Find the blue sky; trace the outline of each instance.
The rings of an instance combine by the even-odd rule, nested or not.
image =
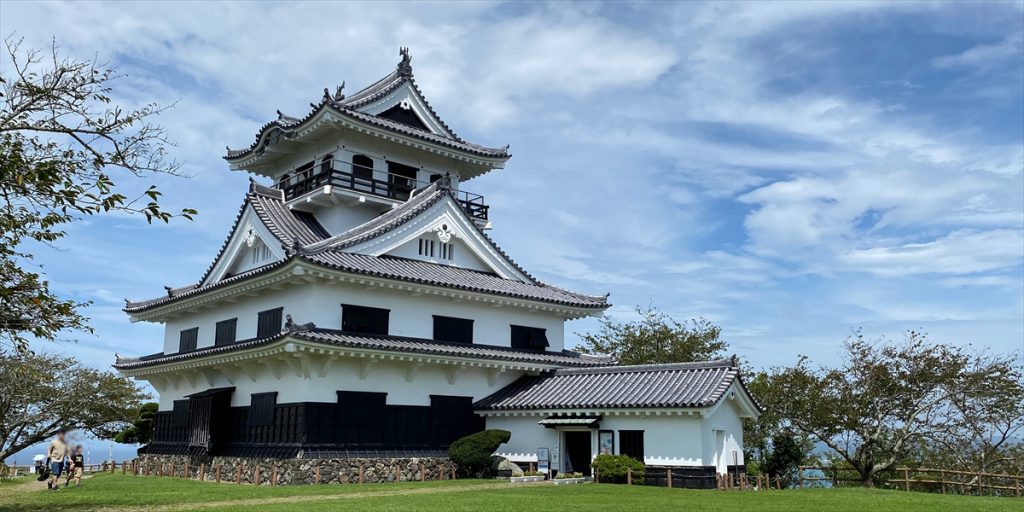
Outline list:
[[[938,341],[1020,351],[1024,338],[1024,3],[677,3],[607,4],[536,3],[376,4],[24,3],[0,3],[0,29],[38,47],[55,38],[70,55],[111,61],[124,75],[114,93],[125,103],[178,103],[158,120],[177,143],[174,153],[192,179],[157,179],[169,206],[199,208],[198,220],[156,227],[125,217],[95,218],[73,225],[61,248],[38,254],[56,290],[87,301],[97,334],[60,347],[99,367],[110,364],[114,353],[139,354],[159,350],[160,325],[130,324],[120,309],[124,297],[147,298],[199,278],[224,239],[246,188],[247,175],[229,171],[221,158],[225,145],[244,147],[277,109],[295,116],[344,79],[353,91],[393,70],[399,46],[410,46],[417,81],[441,116],[464,138],[490,146],[512,145],[508,167],[465,184],[492,204],[493,235],[524,267],[546,280],[585,292],[611,292],[614,318],[629,318],[633,305],[653,303],[680,319],[703,315],[720,325],[733,350],[757,366],[791,363],[801,353],[823,363],[837,363],[841,341],[854,329],[898,339],[906,329],[922,329]],[[568,333],[592,330],[596,320],[569,323]]]

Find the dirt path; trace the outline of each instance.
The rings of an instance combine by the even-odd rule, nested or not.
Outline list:
[[[35,478],[36,475],[32,475],[31,479],[25,482],[3,488],[4,498],[12,497],[17,494],[28,492],[47,490],[46,481],[37,481]],[[83,475],[83,481],[91,477],[91,475]],[[64,478],[60,478],[61,486],[65,482]]]
[[[243,507],[260,505],[285,504],[356,499],[378,497],[451,493],[491,489],[508,489],[511,485],[506,482],[498,482],[493,484],[482,484],[395,490],[391,491],[361,492],[348,492],[335,494],[287,496],[264,498],[242,499],[219,501],[138,507],[120,507],[95,509],[102,512],[172,512],[201,509],[210,509],[224,507]],[[544,484],[518,484],[517,486]]]

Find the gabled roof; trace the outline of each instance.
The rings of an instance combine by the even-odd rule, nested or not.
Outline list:
[[[380,336],[351,333],[329,329],[314,329],[309,331],[284,332],[268,337],[246,340],[227,345],[209,347],[189,352],[172,354],[157,353],[137,358],[118,356],[113,366],[120,370],[132,370],[252,349],[272,344],[288,338],[332,346],[443,356],[462,357],[561,366],[584,366],[607,365],[611,361],[606,357],[586,355],[566,350],[559,352],[542,352],[516,349],[492,345],[443,342],[427,339],[396,336]]]
[[[621,366],[575,369],[560,369],[544,375],[523,377],[495,393],[475,403],[474,409],[484,411],[521,410],[584,410],[636,408],[703,408],[713,406],[721,400],[734,382],[740,382],[740,371],[734,358],[706,362]]]
[[[448,265],[388,256],[374,256],[346,251],[352,246],[386,234],[413,219],[441,200],[453,198],[449,178],[444,178],[416,192],[412,199],[380,216],[337,236],[328,237],[326,231],[312,216],[288,208],[278,190],[260,186],[253,183],[229,237],[217,258],[198,283],[185,287],[168,289],[166,296],[142,301],[127,301],[124,310],[131,314],[139,313],[271,272],[292,261],[306,262],[343,272],[486,294],[490,294],[575,308],[599,310],[609,307],[606,296],[595,296],[577,293],[541,282],[522,269],[470,220],[466,224],[477,231],[492,248],[525,276],[525,281],[503,278],[495,274]],[[213,282],[206,282],[212,270],[224,256],[228,243],[240,228],[241,213],[251,206],[259,219],[287,250],[287,258]],[[467,215],[460,209],[455,209],[462,215]]]
[[[313,109],[306,115],[300,118],[285,115],[278,111],[278,118],[266,124],[258,131],[254,142],[247,148],[235,150],[229,149],[223,159],[234,161],[264,150],[266,146],[282,138],[292,137],[322,113],[329,112],[357,122],[396,133],[413,137],[459,151],[487,158],[503,160],[509,158],[508,147],[494,148],[471,143],[457,136],[430,105],[414,80],[408,50],[403,48],[401,52],[402,60],[393,72],[367,87],[347,97],[341,92],[344,84],[332,95],[327,88],[318,104],[312,104]],[[406,124],[367,112],[367,107],[390,94],[405,85],[425,108],[425,112],[439,129],[439,133]]]

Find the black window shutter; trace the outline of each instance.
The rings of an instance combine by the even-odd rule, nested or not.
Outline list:
[[[187,352],[196,350],[198,338],[198,327],[196,327],[180,331],[179,348],[179,352]]]
[[[282,319],[283,307],[257,313],[258,315],[257,338],[262,338],[272,336],[280,333],[282,329]]]
[[[546,336],[546,330],[541,328],[511,325],[511,347],[524,350],[536,350],[543,351],[550,345]]]
[[[177,400],[173,402],[172,420],[170,424],[174,427],[187,427],[189,423],[190,401],[188,400]]]
[[[389,332],[389,310],[380,308],[343,304],[342,307],[342,330],[347,332],[377,335],[387,335]]]
[[[619,434],[620,454],[629,456],[638,460],[644,461],[644,431],[640,430],[620,430]]]
[[[215,342],[215,346],[227,345],[236,342],[236,336],[237,318],[226,320],[216,323]]]
[[[248,414],[248,418],[247,422],[249,426],[261,426],[272,425],[274,422],[274,412],[276,405],[276,392],[270,392],[266,393],[255,393],[251,395],[251,402]]]
[[[433,339],[439,341],[444,341],[462,343],[472,343],[473,339],[473,320],[435,315],[433,317]]]

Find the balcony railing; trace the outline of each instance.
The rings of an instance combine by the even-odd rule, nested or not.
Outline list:
[[[368,167],[331,158],[322,160],[314,165],[304,165],[285,175],[274,187],[284,190],[286,201],[298,197],[327,185],[335,187],[370,194],[376,196],[402,201],[407,200],[415,190],[427,187],[431,183],[398,174],[386,173],[386,179],[377,179],[378,174]],[[489,205],[485,205],[483,196],[459,190],[454,192],[457,200],[471,218],[487,221]]]

